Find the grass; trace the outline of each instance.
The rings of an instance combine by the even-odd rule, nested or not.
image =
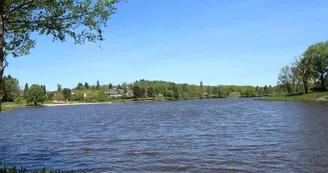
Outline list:
[[[0,160],[0,173],[74,173],[74,171],[70,171],[54,170],[47,170],[46,168],[33,170],[28,170],[24,168],[21,167],[19,170],[17,167],[7,167],[6,163],[5,165],[4,163],[2,168],[2,164]]]
[[[281,95],[276,95],[266,98],[260,98],[259,100],[277,101],[319,101],[317,100],[324,101],[328,101],[328,92],[312,92],[314,93],[303,94],[299,94]]]
[[[20,108],[25,107],[25,104],[20,105],[16,104],[13,102],[3,102],[2,105],[1,112],[6,112],[16,108]]]
[[[16,108],[22,108],[26,107],[31,108],[39,107],[43,107],[43,105],[36,105],[36,106],[33,104],[29,104],[25,103],[25,102],[21,104],[17,104],[13,102],[2,102],[1,105],[1,113],[6,112],[12,110]]]

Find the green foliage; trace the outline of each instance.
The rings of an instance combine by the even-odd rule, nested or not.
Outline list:
[[[51,92],[47,93],[47,97],[49,100],[53,99],[56,93],[54,90],[53,92]]]
[[[62,85],[58,84],[57,85],[57,92],[62,92]]]
[[[154,90],[152,87],[149,87],[147,90],[147,97],[152,98],[154,98],[155,97]]]
[[[283,71],[279,74],[278,81],[278,85],[288,89],[288,93],[293,93],[293,89],[298,94],[302,89],[306,94],[311,86],[316,86],[317,83],[320,83],[320,91],[326,91],[326,82],[325,82],[328,77],[328,41],[325,42],[320,42],[312,45],[308,47],[308,48],[302,55],[295,58],[294,62],[292,62],[292,66],[287,70]],[[314,91],[317,89],[313,89]]]
[[[282,95],[275,95],[264,99],[264,100],[273,101],[311,101],[316,100],[320,101],[320,100],[324,101],[328,101],[328,93],[326,92],[316,92],[318,93],[313,93],[301,94],[303,93],[298,94]]]
[[[140,98],[144,95],[143,94],[142,88],[141,88],[137,85],[136,84],[133,88],[133,96],[136,98]]]
[[[3,101],[14,101],[14,99],[18,97],[20,92],[19,85],[19,83],[17,79],[12,77],[13,76],[9,75],[3,77],[2,86],[2,95]]]
[[[65,100],[70,100],[71,98],[71,89],[67,88],[64,88],[62,92]]]
[[[108,95],[105,90],[106,89],[101,88],[103,89],[99,89],[101,90],[97,93],[97,101],[102,102],[108,101]]]
[[[268,85],[265,85],[263,90],[264,94],[265,95],[269,95],[269,90],[267,86]]]
[[[98,94],[96,92],[92,91],[88,91],[86,98],[85,97],[86,102],[95,102],[97,100]]]
[[[0,173],[73,173],[76,171],[71,171],[55,170],[48,170],[45,168],[32,170],[28,170],[22,167],[19,169],[16,167],[7,167],[7,166],[4,162],[2,167],[2,163],[0,160]]]
[[[100,84],[98,79],[97,81],[96,90],[100,90]]]
[[[47,94],[46,87],[47,86],[43,85],[43,89],[45,94]]]
[[[35,106],[36,105],[38,104],[36,103],[43,103],[45,99],[45,94],[43,90],[40,85],[34,84],[29,88],[28,92],[27,101],[28,103],[33,102]]]
[[[98,1],[86,0],[77,1],[71,0],[63,0],[59,1],[53,0],[26,0],[22,1],[12,0],[6,0],[1,9],[3,9],[3,16],[2,21],[6,27],[4,33],[6,54],[11,54],[15,57],[28,54],[30,49],[35,47],[35,40],[29,37],[35,32],[41,35],[51,35],[54,40],[65,41],[67,37],[71,37],[77,44],[81,44],[87,41],[94,42],[98,40],[103,40],[102,33],[102,27],[105,26],[111,15],[115,13],[116,9],[113,5],[121,0],[96,0]]]
[[[14,99],[14,103],[18,105],[22,105],[24,102],[22,98],[20,97],[18,97]]]
[[[321,84],[321,87],[324,91],[325,87],[325,79],[327,79],[328,75],[328,41],[326,42],[321,42],[310,46],[305,52],[304,55],[310,59],[313,66],[314,76],[315,78],[319,80]]]
[[[54,98],[58,101],[64,101],[65,99],[64,94],[63,96],[63,92],[58,92],[56,93]]]
[[[82,83],[78,83],[78,84],[76,88],[78,90],[84,90],[85,88]]]
[[[89,89],[89,84],[86,82],[85,81],[84,87],[85,89]]]
[[[256,88],[249,86],[247,87],[242,89],[241,92],[241,96],[244,97],[255,97],[256,95]]]
[[[313,77],[313,65],[311,60],[310,57],[305,54],[303,54],[303,55],[295,59],[295,60],[293,63],[296,72],[300,77],[302,81],[304,88],[304,92],[307,93],[308,93],[309,84],[309,80]]]
[[[114,86],[110,83],[108,86],[109,89],[112,89],[113,87]]]
[[[278,83],[277,81],[278,85],[279,85],[289,93],[293,92],[292,91],[292,86],[291,88],[293,78],[291,70],[289,66],[287,65],[283,67],[282,67],[278,76]]]
[[[71,100],[76,101],[80,101],[81,102],[85,100],[84,95],[84,91],[80,90],[76,90],[74,95],[73,93],[71,96]]]
[[[24,98],[27,98],[27,96],[29,88],[28,83],[26,83],[24,89]]]

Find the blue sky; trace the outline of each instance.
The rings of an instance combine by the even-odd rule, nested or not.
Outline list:
[[[118,13],[113,16],[104,32],[105,41],[101,43],[101,50],[99,44],[89,43],[82,45],[74,45],[71,41],[63,42],[53,42],[51,37],[34,35],[36,42],[36,48],[32,50],[30,55],[17,58],[8,57],[9,65],[5,72],[19,79],[21,87],[26,83],[46,85],[48,90],[55,90],[58,83],[69,88],[75,87],[78,82],[96,84],[97,79],[102,84],[132,82],[138,79],[163,80],[176,82],[197,84],[201,81],[206,85],[230,84],[241,85],[275,85],[280,68],[292,61],[294,57],[300,54],[310,45],[314,43],[328,40],[328,1],[324,0],[210,0],[203,1],[194,0],[129,0],[129,2],[117,5]]]

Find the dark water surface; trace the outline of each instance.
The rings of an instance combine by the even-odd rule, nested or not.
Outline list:
[[[0,118],[0,158],[10,165],[23,166],[27,168],[40,168],[44,167],[56,169],[75,170],[82,172],[159,172],[163,171],[172,172],[328,172],[328,104],[315,102],[275,102],[257,101],[250,99],[222,99],[220,100],[196,100],[190,101],[101,105],[50,107],[35,109],[17,109],[3,114]]]

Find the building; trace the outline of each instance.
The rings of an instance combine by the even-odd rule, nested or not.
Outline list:
[[[88,90],[84,90],[83,93],[83,97],[86,97],[87,95]],[[71,93],[72,95],[76,94],[77,90],[73,89],[72,91],[71,89]]]

